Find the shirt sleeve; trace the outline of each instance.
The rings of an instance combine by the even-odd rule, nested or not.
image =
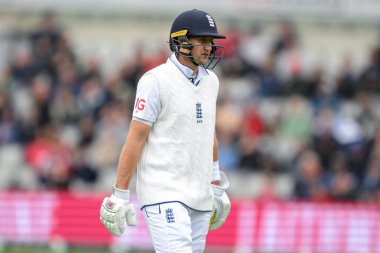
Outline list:
[[[158,81],[153,74],[146,74],[141,77],[138,83],[137,88],[135,101],[133,113],[133,119],[138,120],[151,126],[156,121],[161,108],[159,96],[159,86]]]

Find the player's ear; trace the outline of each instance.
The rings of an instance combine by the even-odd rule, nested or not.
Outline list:
[[[179,44],[180,42],[181,48],[188,50],[189,51],[191,51],[193,48],[193,46],[190,40],[190,39],[185,36],[179,36],[178,39]]]

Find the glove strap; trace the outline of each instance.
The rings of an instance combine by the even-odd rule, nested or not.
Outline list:
[[[229,181],[227,177],[224,172],[220,171],[219,173],[220,173],[221,182],[219,187],[223,189],[223,190],[227,190],[229,187]]]
[[[212,183],[212,188],[215,195],[221,196],[229,187],[229,181],[224,172],[220,171],[219,173],[220,173],[221,180],[220,180],[221,182],[219,186],[217,185],[213,185]]]
[[[116,188],[115,184],[114,186],[113,184],[113,195],[124,200],[125,200],[129,201],[130,197],[130,190],[125,190]]]

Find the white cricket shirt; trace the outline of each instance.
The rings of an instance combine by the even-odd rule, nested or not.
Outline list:
[[[147,72],[139,81],[133,116],[135,119],[150,123],[152,127],[144,147],[137,169],[137,180],[136,189],[140,207],[169,202],[180,202],[191,208],[202,211],[211,211],[213,196],[211,188],[215,123],[216,109],[216,102],[219,86],[219,80],[213,72],[200,68],[198,75],[193,80],[189,80],[187,75],[189,71],[172,56],[163,64]]]

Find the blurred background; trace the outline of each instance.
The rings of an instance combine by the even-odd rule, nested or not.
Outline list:
[[[233,206],[229,220],[220,230],[209,233],[206,252],[315,253],[365,253],[380,252],[380,102],[380,2],[375,0],[323,0],[319,1],[277,0],[161,1],[101,0],[0,0],[0,252],[152,252],[151,242],[140,213],[138,227],[128,229],[122,238],[112,238],[99,222],[98,214],[102,198],[110,194],[120,151],[129,126],[137,81],[145,71],[164,62],[170,54],[167,42],[172,21],[182,11],[198,8],[209,12],[215,19],[220,33],[227,35],[227,39],[216,42],[225,46],[225,57],[214,70],[220,78],[217,119],[221,168],[227,173],[231,184],[229,191]]]

